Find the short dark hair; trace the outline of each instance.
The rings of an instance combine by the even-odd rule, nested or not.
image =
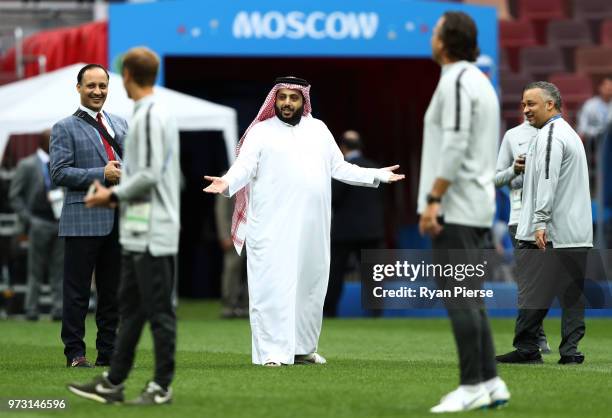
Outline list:
[[[470,16],[463,12],[452,11],[448,11],[443,14],[444,19],[439,36],[449,57],[454,60],[465,60],[471,62],[475,62],[480,53],[477,41],[477,37],[478,33],[476,24]]]
[[[109,74],[105,67],[99,64],[93,63],[86,65],[80,69],[77,75],[77,80],[78,84],[82,84],[82,79],[85,72],[91,69],[98,68],[102,69],[105,73],[107,77],[107,81],[109,78]]]
[[[130,75],[136,84],[142,87],[149,86],[154,86],[159,67],[159,57],[151,49],[144,47],[136,47],[131,49],[123,56],[122,63],[122,71],[127,69]]]
[[[552,100],[556,109],[561,111],[562,107],[562,98],[559,89],[552,83],[544,81],[536,81],[527,84],[523,90],[523,93],[528,90],[537,88],[542,90],[545,95],[547,100]]]

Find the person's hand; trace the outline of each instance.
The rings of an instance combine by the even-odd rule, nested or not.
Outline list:
[[[226,238],[228,239],[221,239],[219,243],[221,248],[224,252],[230,251],[233,247],[233,242],[231,238]]]
[[[520,175],[518,174],[524,173],[525,169],[525,160],[526,154],[522,154],[517,157],[517,158],[514,163],[514,170],[515,174]]]
[[[421,215],[419,222],[419,231],[421,235],[427,235],[433,238],[440,234],[443,228],[438,222],[438,216],[440,208],[440,203],[432,203],[428,204],[425,210]]]
[[[546,249],[547,241],[547,237],[545,228],[540,230],[536,230],[535,232],[535,236],[536,244],[537,245],[539,249],[545,250]]]
[[[387,182],[390,183],[396,182],[404,179],[406,175],[402,174],[397,174],[392,172],[394,171],[400,168],[400,165],[395,165],[391,166],[382,168],[382,170],[391,172],[391,176]]]
[[[118,205],[116,203],[111,201],[112,190],[103,186],[98,180],[94,180],[95,192],[85,197],[84,201],[87,208],[102,207],[114,208]]]
[[[227,182],[223,178],[219,177],[208,176],[204,176],[204,179],[211,182],[211,184],[202,190],[207,193],[220,194],[224,192],[229,186]]]
[[[110,160],[104,168],[104,177],[106,181],[110,184],[116,184],[120,181],[121,174],[120,161]]]

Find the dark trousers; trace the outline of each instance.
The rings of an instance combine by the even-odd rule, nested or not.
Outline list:
[[[173,379],[175,367],[176,318],[172,300],[174,284],[174,256],[165,256],[155,257],[150,254],[124,251],[122,258],[122,268],[119,301],[121,320],[117,337],[115,351],[111,361],[111,366],[108,377],[112,383],[118,384],[126,380],[133,365],[136,348],[144,326],[148,320],[153,337],[155,361],[155,370],[154,381],[166,390]]]
[[[519,351],[528,355],[537,352],[539,348],[538,342],[539,330],[542,322],[555,298],[559,300],[562,309],[561,330],[562,339],[558,349],[563,357],[573,355],[577,352],[578,343],[585,335],[584,308],[584,284],[587,252],[586,248],[550,249],[545,252],[540,251],[535,244],[526,242],[520,241],[517,254],[518,275],[529,279],[525,279],[525,285],[519,295],[519,313],[516,324],[513,345]]]
[[[83,339],[85,334],[85,321],[88,309],[92,276],[95,268],[95,280],[98,297],[96,314],[97,334],[96,345],[99,360],[108,361],[112,355],[119,317],[117,299],[117,294],[119,283],[121,254],[118,239],[118,221],[116,217],[113,228],[109,235],[100,237],[65,237],[65,244],[62,324],[61,337],[65,346],[64,353],[68,360],[86,354],[86,347]]]
[[[460,375],[460,385],[473,385],[494,378],[497,374],[494,346],[487,313],[482,301],[479,306],[459,307],[461,306],[448,307],[448,314],[451,324],[459,357]],[[446,223],[441,233],[431,241],[435,254],[444,250],[476,250],[486,248],[490,231],[485,228],[478,228]]]
[[[348,262],[350,257],[354,254],[357,258],[359,265],[361,264],[361,249],[380,249],[382,244],[380,239],[370,239],[368,240],[340,241],[332,241],[331,246],[331,251],[330,270],[328,286],[323,311],[325,317],[336,317],[338,305],[341,297],[344,284],[344,277],[348,269]]]
[[[516,281],[519,295],[523,292],[525,287],[529,280],[531,280],[534,278],[527,277],[520,275],[516,275]],[[537,331],[538,339],[538,344],[541,346],[545,346],[547,343],[547,338],[543,326],[541,322]],[[509,232],[514,249],[518,249],[518,242],[515,238],[517,229],[517,225],[509,226]],[[527,320],[523,317],[529,312],[525,309],[519,309],[516,323],[518,327],[519,323],[523,324]]]
[[[58,236],[58,223],[32,218],[29,231],[29,244],[27,264],[28,271],[27,275],[27,292],[25,302],[26,315],[36,317],[39,313],[39,303],[40,287],[46,275],[48,278],[52,293],[52,302],[51,315],[58,318],[62,316],[62,305],[63,299],[62,292],[64,269],[64,240]]]

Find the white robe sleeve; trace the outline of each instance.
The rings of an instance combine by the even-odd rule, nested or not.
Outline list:
[[[381,181],[385,183],[389,181],[392,173],[381,169],[365,168],[346,162],[332,135],[325,126],[329,138],[331,165],[331,174],[333,178],[347,184],[355,186],[372,187],[378,187]]]
[[[247,185],[256,175],[258,166],[261,145],[259,136],[249,134],[246,138],[234,163],[222,178],[227,181],[229,188],[222,194],[227,197],[230,197]]]

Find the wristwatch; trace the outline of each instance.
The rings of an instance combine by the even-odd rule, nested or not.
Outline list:
[[[441,197],[437,197],[430,194],[427,194],[426,199],[427,204],[440,203],[441,203],[442,198]]]

